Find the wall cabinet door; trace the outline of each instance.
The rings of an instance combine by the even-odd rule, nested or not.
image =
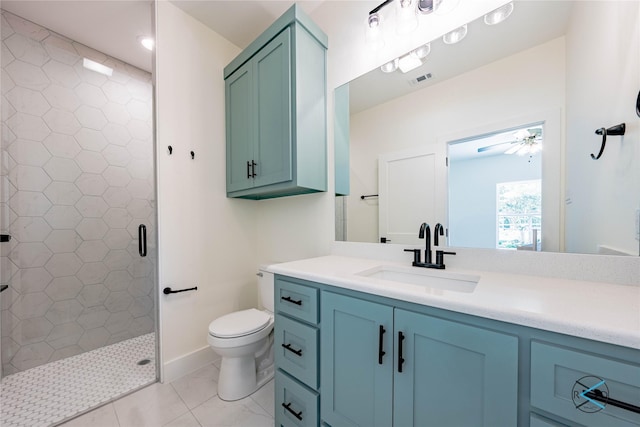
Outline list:
[[[322,389],[321,412],[323,421],[333,426],[372,426],[389,427],[392,422],[392,371],[393,351],[392,343],[393,313],[392,307],[343,296],[323,291],[321,303],[321,385]],[[380,342],[384,353],[380,359]],[[381,327],[385,329],[380,340]]]
[[[253,72],[251,63],[246,63],[225,81],[225,89],[227,147],[226,155],[227,165],[227,191],[236,191],[253,187],[253,179],[251,175],[251,166],[250,162],[253,158],[253,142],[254,138],[253,117]]]
[[[517,337],[395,308],[394,323],[396,341],[394,387],[394,426],[517,426],[518,344]],[[399,359],[401,355],[404,361],[399,373]],[[401,332],[404,338],[402,342],[397,341]]]
[[[291,146],[292,142],[291,127],[291,93],[292,89],[291,74],[290,28],[287,28],[274,39],[259,51],[253,59],[255,78],[256,142],[254,149],[255,171],[254,187],[262,186],[292,180],[292,165]]]

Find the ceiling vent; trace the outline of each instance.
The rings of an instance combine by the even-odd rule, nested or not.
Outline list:
[[[432,73],[427,73],[425,74],[417,77],[410,80],[409,81],[410,86],[414,86],[432,79],[433,77]]]

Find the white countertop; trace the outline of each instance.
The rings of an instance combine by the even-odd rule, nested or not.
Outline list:
[[[635,286],[500,273],[449,268],[445,270],[424,269],[403,263],[339,256],[321,257],[270,265],[267,270],[274,273],[381,296],[478,316],[633,348],[640,349],[640,287]],[[430,270],[425,274],[460,274],[481,276],[474,291],[470,293],[438,289],[362,276],[357,273],[385,265],[418,270]]]

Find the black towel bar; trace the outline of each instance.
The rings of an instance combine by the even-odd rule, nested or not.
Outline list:
[[[197,290],[197,287],[188,288],[179,290],[173,290],[169,287],[165,287],[163,290],[163,293],[166,294],[170,294],[184,292],[193,290]]]

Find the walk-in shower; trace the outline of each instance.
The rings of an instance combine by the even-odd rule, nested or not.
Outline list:
[[[0,233],[7,236],[1,244],[0,281],[4,289],[0,294],[1,359],[2,363],[2,425],[49,425],[155,380],[156,266],[156,214],[151,74],[63,36],[3,9],[1,62],[2,124],[0,194]],[[59,404],[66,409],[43,419],[20,413],[11,388],[36,378],[42,383],[32,384],[31,402],[47,403],[42,381],[53,384],[59,399],[71,400],[73,389],[81,390],[83,405]],[[61,374],[65,377],[58,384],[47,376]],[[151,364],[137,364],[144,358],[152,360]],[[146,241],[138,239],[145,227]],[[88,399],[90,390],[101,390]]]

